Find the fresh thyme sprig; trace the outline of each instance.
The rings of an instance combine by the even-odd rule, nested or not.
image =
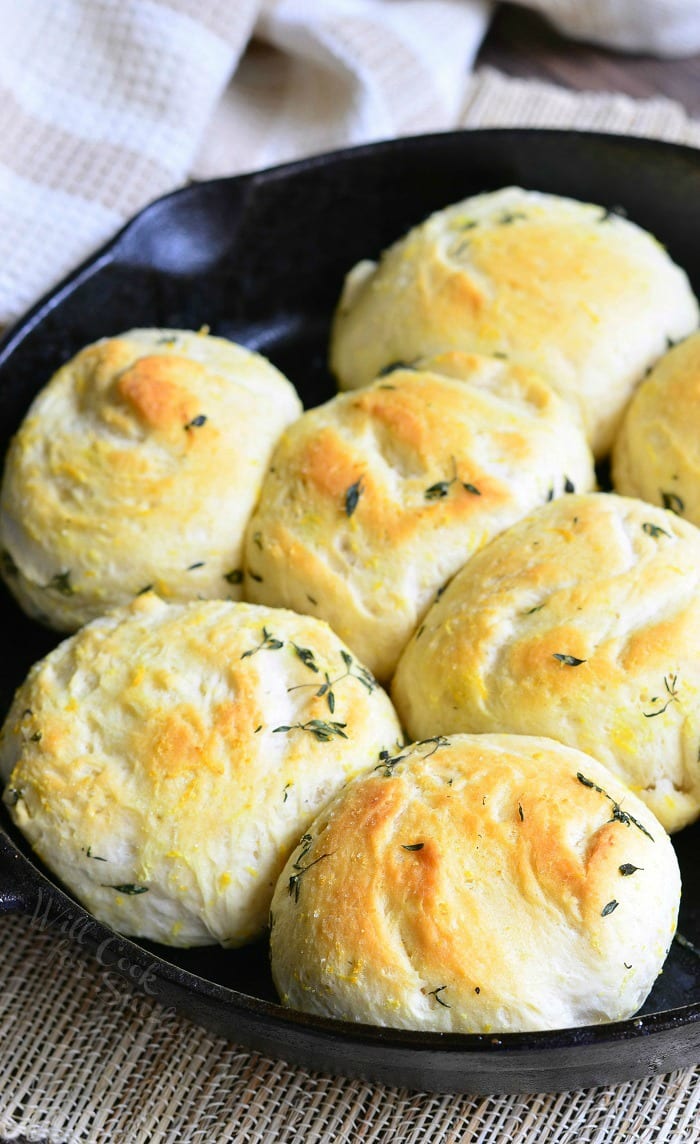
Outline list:
[[[288,891],[289,895],[294,897],[295,904],[299,901],[300,883],[303,876],[308,870],[323,860],[331,856],[332,852],[324,853],[306,865],[303,864],[309,853],[313,842],[313,836],[307,833],[303,835],[300,841],[301,850],[299,855],[292,865],[295,873],[290,876],[288,883]]]
[[[452,1007],[449,1003],[443,1000],[440,996],[441,993],[447,989],[447,985],[442,985],[434,989],[427,992],[426,996],[430,997],[434,997],[435,1001],[440,1005],[448,1008]]]
[[[441,735],[437,735],[428,738],[417,743],[417,746],[431,746],[431,749],[423,756],[424,760],[430,757],[441,747],[450,745],[450,740],[445,736]]]
[[[673,702],[679,702],[677,684],[677,674],[670,674],[664,677],[664,686],[669,697],[666,701],[663,706],[654,711],[648,712],[643,712],[644,718],[652,718],[664,713]],[[649,701],[652,703],[660,702],[662,697],[655,696]]]
[[[576,778],[583,785],[603,795],[611,803],[613,808],[610,822],[616,821],[628,826],[633,825],[653,842],[654,838],[644,826],[628,812],[623,810],[619,803],[608,794],[604,789],[581,773],[577,772]]]
[[[297,729],[311,734],[317,741],[324,742],[330,741],[333,737],[348,738],[345,733],[346,723],[312,719],[304,723],[299,722],[291,725],[282,725],[273,729],[273,733],[285,733]]]
[[[384,777],[392,777],[397,764],[404,760],[408,757],[408,753],[391,756],[388,750],[384,749],[379,752],[379,758],[380,762],[374,767],[374,771],[383,771]]]
[[[341,656],[347,670],[333,680],[327,671],[324,672],[324,683],[314,692],[314,697],[321,697],[325,696],[330,713],[334,713],[336,700],[333,688],[344,679],[351,677],[357,679],[371,694],[376,686],[376,681],[367,668],[355,662],[352,656],[346,650],[341,650]],[[309,687],[316,687],[316,683],[301,684],[288,688],[288,692]],[[301,654],[300,656],[307,666],[312,666]],[[316,671],[320,669],[314,664],[311,669]],[[307,652],[308,648],[300,651]],[[309,654],[313,657],[313,653]]]
[[[393,756],[385,749],[379,752],[379,762],[373,769],[382,771],[385,777],[392,777],[395,766],[410,756],[410,750]],[[439,735],[417,742],[414,747],[430,747],[422,756],[425,760],[432,756],[438,748],[450,745],[450,741],[446,736]]]
[[[281,649],[284,645],[284,642],[272,636],[264,625],[262,631],[263,639],[257,646],[242,653],[241,659],[253,656],[258,652],[262,650],[268,650],[273,651]]]

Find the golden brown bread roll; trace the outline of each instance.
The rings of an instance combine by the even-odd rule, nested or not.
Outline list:
[[[322,616],[382,681],[390,678],[405,643],[436,594],[468,557],[492,537],[546,499],[572,489],[589,490],[594,482],[592,458],[580,428],[564,403],[533,373],[500,360],[453,352],[426,362],[417,370],[398,369],[362,391],[344,394],[303,415],[282,437],[272,459],[246,538],[246,597],[258,602]]]
[[[315,814],[346,780],[372,764],[380,750],[393,748],[401,732],[388,697],[331,631],[320,620],[225,600],[169,605],[148,594],[81,629],[35,666],[18,692],[0,738],[0,770],[8,785],[4,797],[13,818],[40,857],[97,917],[122,932],[178,946],[239,945],[258,936],[264,928],[275,880],[290,850]]]
[[[512,360],[535,370],[580,411],[592,447],[597,457],[609,451],[624,406],[649,365],[664,352],[667,343],[691,332],[698,325],[698,307],[686,277],[654,238],[635,224],[601,207],[560,197],[512,187],[464,200],[437,212],[384,252],[378,263],[362,262],[350,272],[335,315],[330,363],[344,389],[368,384],[385,366],[454,348],[488,354],[503,353]]]
[[[670,841],[650,811],[596,760],[547,739],[502,735],[457,735],[408,746],[347,786],[309,827],[281,874],[272,902],[271,950],[273,977],[284,1003],[307,1012],[394,1027],[451,1032],[490,1033],[569,1027],[627,1018],[641,1006],[663,964],[675,928],[680,890],[678,865]]]
[[[459,732],[509,732],[548,736],[596,756],[648,804],[668,830],[676,830],[695,819],[700,811],[700,531],[670,512],[611,493],[565,497],[530,514],[473,557],[431,609],[401,658],[391,689],[399,715],[412,738]]]
[[[9,449],[0,496],[0,567],[8,585],[24,609],[52,627],[69,631],[151,586],[170,600],[212,597],[240,598],[243,532],[254,505],[272,447],[281,432],[302,410],[293,386],[264,358],[221,338],[184,331],[144,329],[94,343],[62,367],[36,398]]]
[[[700,333],[696,333],[664,355],[638,389],[628,407],[614,446],[612,471],[614,487],[622,495],[633,496],[668,508],[700,526],[700,338]]]

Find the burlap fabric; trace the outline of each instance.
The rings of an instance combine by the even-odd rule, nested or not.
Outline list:
[[[130,988],[82,948],[79,937],[52,932],[30,918],[9,916],[0,919],[0,1137],[35,1141],[146,1144],[169,1142],[281,1141],[331,1144],[362,1139],[367,1144],[538,1143],[601,1144],[636,1141],[675,1144],[699,1140],[700,1068],[607,1088],[553,1095],[477,1097],[420,1093],[304,1071],[217,1038]],[[700,146],[700,125],[689,120],[678,106],[662,99],[641,104],[618,96],[576,95],[541,84],[510,80],[489,71],[471,78],[445,126],[553,126],[647,135]],[[201,175],[227,154],[227,126],[241,132],[247,124],[228,113],[223,103],[217,113],[221,120],[214,150],[186,148],[172,132],[173,160],[154,182],[139,168],[139,182],[125,199],[134,207],[156,187],[163,190],[184,162]],[[4,316],[9,317],[63,267],[65,248],[57,242],[52,259],[30,266],[29,281],[5,278]],[[273,123],[285,81],[265,85],[256,104],[241,104],[252,139],[261,140],[263,127]],[[80,232],[82,245],[103,234],[100,228],[119,221],[124,199],[99,216],[99,226]],[[250,33],[253,5],[239,4],[238,40]],[[223,89],[226,68],[222,66],[206,96],[211,105]],[[416,109],[411,124],[434,127],[432,112]],[[79,191],[79,180],[73,171],[73,189],[59,188],[61,204]],[[255,73],[250,67],[242,82],[256,87]],[[190,0],[168,0],[174,8],[187,9]],[[77,209],[73,198],[59,226]],[[228,149],[228,166],[235,168],[235,155]],[[34,184],[34,208],[42,195]]]

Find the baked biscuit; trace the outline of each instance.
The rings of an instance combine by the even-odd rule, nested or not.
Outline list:
[[[529,370],[495,359],[451,351],[414,371],[400,368],[365,389],[337,396],[324,406],[307,412],[281,436],[246,535],[246,597],[262,603],[286,606],[323,617],[382,681],[390,678],[401,651],[434,596],[477,548],[548,498],[573,489],[590,490],[594,481],[592,458],[582,432],[565,403]]]
[[[471,559],[428,614],[402,656],[393,683],[393,699],[409,734],[416,738],[459,732],[509,732],[547,736],[592,754],[630,786],[671,832],[684,826],[700,814],[700,531],[671,512],[612,494],[593,494],[563,498],[532,513]]]
[[[256,500],[269,455],[278,435],[302,410],[292,385],[264,358],[223,339],[184,331],[143,329],[95,343],[64,365],[36,398],[9,449],[0,496],[0,546],[4,579],[24,610],[56,629],[70,631],[150,586],[170,600],[241,596],[241,551],[244,530]]]
[[[311,825],[283,870],[272,901],[271,951],[273,976],[284,1004],[313,1013],[379,1025],[461,1033],[511,1032],[577,1026],[627,1018],[641,1006],[662,966],[675,929],[680,892],[680,873],[670,840],[648,809],[596,760],[548,739],[504,735],[456,736],[413,745],[347,786]]]
[[[394,748],[401,731],[388,697],[322,621],[226,600],[167,605],[150,593],[81,629],[34,667],[17,694],[0,738],[0,769],[8,784],[4,797],[13,818],[40,857],[95,916],[119,931],[177,946],[239,945],[258,936],[265,926],[275,880],[290,851],[315,814],[348,779],[375,762],[380,751]]]
[[[666,354],[657,364],[636,392],[627,410],[614,446],[612,471],[614,486],[619,493],[662,505],[700,526],[700,437],[698,433],[700,422],[700,333],[696,333]]]
[[[698,308],[687,279],[654,238],[635,224],[601,207],[551,195],[512,187],[464,200],[438,212],[384,252],[378,263],[363,261],[350,272],[335,316],[330,361],[343,389],[368,384],[386,365],[454,348],[487,354],[500,353],[538,372],[579,410],[596,456],[608,452],[624,406],[649,365],[665,351],[667,337],[676,341],[698,326]]]

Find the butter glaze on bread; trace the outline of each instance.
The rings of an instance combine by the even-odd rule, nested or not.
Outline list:
[[[502,735],[457,736],[414,745],[347,786],[311,825],[282,872],[272,902],[271,950],[273,978],[285,1004],[308,1012],[378,1025],[447,1032],[492,1033],[563,1028],[626,1018],[641,1006],[662,966],[675,929],[680,891],[679,868],[669,839],[650,811],[598,762],[548,739]]]
[[[614,487],[622,495],[634,496],[671,509],[696,525],[700,525],[700,333],[695,333],[664,355],[637,390],[628,407],[614,447],[612,472]]]
[[[17,694],[0,738],[0,768],[8,784],[4,797],[13,818],[39,856],[96,917],[120,931],[178,946],[240,945],[263,932],[275,880],[289,852],[314,815],[347,780],[376,761],[380,750],[393,748],[401,732],[390,701],[325,624],[316,619],[224,600],[167,605],[150,593],[81,629],[34,667]],[[326,672],[335,682],[332,714],[327,694],[319,694]]]
[[[499,352],[537,372],[580,411],[593,450],[598,457],[609,450],[624,407],[649,365],[664,352],[668,338],[675,341],[691,332],[698,324],[698,308],[686,276],[654,238],[635,224],[601,207],[551,195],[512,187],[464,200],[436,213],[384,252],[378,263],[363,261],[349,273],[335,316],[330,363],[343,389],[367,384],[390,362],[411,360],[453,348],[488,354]]]
[[[416,738],[459,732],[505,732],[546,735],[592,754],[618,775],[654,812],[668,830],[677,830],[698,817],[700,804],[700,530],[670,512],[611,493],[565,497],[533,512],[472,558],[425,617],[423,631],[408,643],[391,686],[394,700],[409,735]]]
[[[439,590],[479,547],[533,508],[568,489],[590,490],[594,482],[592,459],[581,430],[566,405],[533,373],[497,359],[452,352],[422,364],[414,370],[397,369],[363,390],[338,396],[323,406],[306,413],[284,433],[274,453],[246,538],[246,597],[260,603],[289,607],[323,617],[380,679],[390,679],[404,645]]]
[[[151,586],[171,601],[207,597],[239,598],[243,532],[256,500],[270,452],[279,434],[302,410],[292,385],[264,358],[223,339],[184,331],[144,329],[94,343],[62,367],[36,398],[9,449],[0,496],[0,544],[4,579],[25,611],[51,626],[68,632]]]

